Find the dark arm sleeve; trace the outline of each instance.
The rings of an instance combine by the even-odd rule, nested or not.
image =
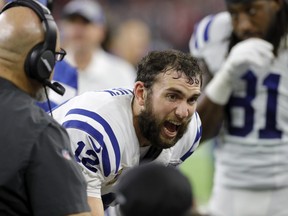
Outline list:
[[[59,125],[54,122],[49,124],[39,137],[36,145],[31,153],[31,159],[26,177],[27,183],[27,189],[29,194],[34,215],[45,215],[49,216],[53,215],[57,216],[90,211],[87,201],[86,183],[82,174],[79,166],[74,159],[71,152],[69,139],[65,130]]]

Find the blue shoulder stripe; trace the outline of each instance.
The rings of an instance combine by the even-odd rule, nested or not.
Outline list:
[[[197,35],[198,24],[197,24],[194,26],[193,37],[195,39],[194,44],[195,49],[198,49],[198,39],[196,35]]]
[[[118,141],[109,123],[98,114],[97,113],[82,109],[72,109],[65,115],[75,114],[82,115],[90,118],[102,125],[109,138],[113,148],[116,161],[116,168],[115,173],[117,173],[120,165],[120,160],[121,156],[120,153],[120,149]],[[84,123],[88,126],[81,128],[83,127],[77,128],[86,132],[99,142],[99,143],[103,148],[103,160],[108,160],[102,162],[108,162],[110,168],[106,167],[105,167],[107,163],[103,164],[105,175],[109,172],[110,173],[111,171],[109,159],[108,154],[108,152],[104,154],[104,148],[106,152],[108,150],[107,149],[103,140],[103,136],[98,130],[94,128],[90,125],[86,123]],[[85,130],[90,127],[91,128],[87,131]],[[101,136],[98,135],[101,134]]]
[[[214,18],[214,17],[215,16],[211,15],[210,14],[209,19],[207,23],[205,21],[205,24],[204,33],[200,30],[203,28],[199,27],[201,28],[198,27],[202,24],[201,21],[194,26],[193,35],[194,41],[194,45],[195,49],[199,50],[199,39],[203,37],[204,42],[207,42],[209,39],[209,30],[212,22]],[[203,35],[201,34],[203,33]]]
[[[209,20],[205,28],[204,33],[204,40],[206,43],[209,39],[209,32],[211,24],[214,18],[214,16],[211,16],[209,19]]]

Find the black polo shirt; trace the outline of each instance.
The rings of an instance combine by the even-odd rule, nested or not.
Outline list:
[[[68,136],[65,130],[41,109],[35,105],[35,100],[7,80],[0,78],[0,181],[0,215],[19,215],[56,216],[89,211],[86,192],[86,184],[79,167],[72,156]]]

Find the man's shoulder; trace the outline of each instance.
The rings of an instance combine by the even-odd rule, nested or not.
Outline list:
[[[232,30],[231,18],[228,12],[221,12],[214,15],[210,15],[203,18],[196,26],[190,40],[189,45],[190,51],[193,56],[203,59],[206,63],[211,73],[215,73],[219,68],[224,59],[227,52],[230,37]]]
[[[195,52],[202,49],[211,44],[218,43],[230,37],[232,30],[231,18],[228,12],[224,11],[217,14],[212,14],[205,17],[200,20],[195,26],[189,45],[191,50]]]
[[[133,90],[128,88],[112,88],[110,89],[104,89],[97,91],[89,91],[82,94],[72,99],[71,100],[71,104],[73,104],[90,109],[97,109],[104,106],[108,106],[112,104],[119,104],[123,103],[124,104],[131,100],[133,96]],[[69,100],[68,103],[70,102]]]
[[[30,120],[25,122],[29,123],[28,122],[30,123],[30,128],[34,128],[36,134],[37,131],[40,134],[44,132],[45,132],[46,128],[50,126],[48,125],[54,125],[54,128],[56,128],[60,127],[52,117],[42,109],[33,102],[33,104],[28,108],[27,109],[26,113],[27,119],[29,119]]]
[[[32,98],[25,93],[23,93],[17,92],[13,94],[13,97],[11,97],[10,104],[11,105],[9,109],[11,111],[11,115],[17,116],[17,118],[19,122],[23,121],[27,125],[31,126],[32,127],[37,127],[41,126],[46,127],[44,126],[52,122],[53,120],[45,111],[35,104],[38,102]]]
[[[53,115],[58,121],[62,123],[63,119],[71,118],[67,116],[75,116],[72,118],[80,118],[82,116],[95,116],[96,114],[103,117],[108,115],[109,118],[113,116],[115,120],[124,116],[124,113],[128,112],[128,111],[131,106],[131,102],[133,95],[133,91],[130,89],[119,88],[115,89],[106,89],[99,91],[92,91],[86,92],[69,100],[69,101],[61,105],[53,110]],[[79,113],[76,115],[74,114]]]
[[[17,136],[9,137],[10,141],[19,139],[21,137],[20,141],[31,143],[31,144],[36,143],[39,137],[47,132],[46,130],[48,126],[56,124],[55,128],[59,129],[57,128],[61,125],[57,125],[55,121],[46,113],[41,108],[36,105],[36,101],[29,96],[24,93],[18,92],[13,92],[13,94],[6,94],[6,96],[10,98],[4,101],[2,100],[3,104],[1,104],[0,108],[2,112],[0,116],[2,121],[5,122],[5,126],[7,131],[13,130],[17,131]]]

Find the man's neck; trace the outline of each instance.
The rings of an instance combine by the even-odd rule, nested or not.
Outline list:
[[[13,72],[9,72],[4,70],[4,74],[2,69],[1,71],[0,69],[0,77],[1,77],[11,82],[12,83],[24,92],[25,92],[34,98],[37,91],[38,91],[41,86],[40,82],[39,84],[35,79],[35,81],[27,77],[24,72],[19,73]]]

